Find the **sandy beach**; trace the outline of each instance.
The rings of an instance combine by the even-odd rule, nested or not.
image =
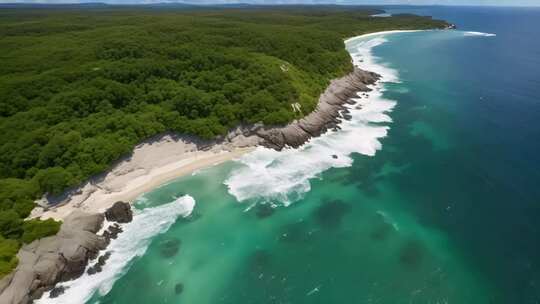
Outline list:
[[[121,161],[100,177],[92,179],[81,186],[67,193],[62,197],[53,199],[45,197],[36,202],[39,206],[33,210],[30,218],[53,219],[61,220],[67,217],[72,211],[77,209],[92,213],[102,212],[118,201],[132,202],[142,194],[174,179],[233,159],[253,150],[258,143],[260,139],[256,137],[247,137],[240,134],[230,138],[222,143],[213,143],[206,149],[202,149],[195,143],[180,137],[168,134],[136,146],[131,156]],[[44,207],[52,205],[56,207]]]

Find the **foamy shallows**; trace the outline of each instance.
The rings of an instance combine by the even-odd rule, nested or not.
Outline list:
[[[237,160],[242,165],[233,170],[225,182],[231,194],[240,202],[247,201],[254,203],[263,203],[278,204],[286,206],[302,198],[304,194],[311,190],[310,179],[317,178],[323,172],[331,168],[350,167],[353,161],[351,157],[352,152],[374,157],[377,150],[383,148],[380,139],[387,136],[389,128],[388,124],[392,121],[388,113],[392,111],[397,102],[383,98],[384,83],[393,82],[400,82],[397,71],[381,63],[380,59],[373,55],[372,49],[386,42],[385,35],[397,32],[386,32],[376,35],[371,34],[346,40],[346,46],[353,60],[354,65],[364,70],[376,72],[382,76],[382,80],[372,87],[373,91],[368,93],[361,93],[354,100],[358,103],[348,106],[352,120],[342,122],[340,131],[331,131],[317,138],[313,139],[298,149],[285,149],[281,152],[261,147]]]
[[[103,267],[101,272],[91,275],[85,274],[78,279],[57,285],[62,286],[66,288],[65,293],[56,298],[50,298],[48,293],[35,302],[39,304],[65,304],[84,303],[90,299],[95,291],[104,296],[110,291],[115,281],[119,278],[128,270],[130,262],[134,258],[144,254],[152,238],[156,235],[165,232],[176,220],[180,216],[185,217],[189,216],[194,208],[195,204],[195,200],[190,196],[185,195],[172,202],[157,207],[134,211],[133,221],[122,226],[123,232],[119,234],[118,239],[112,240],[106,250],[111,252],[111,256]]]

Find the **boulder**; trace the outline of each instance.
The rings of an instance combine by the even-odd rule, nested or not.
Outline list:
[[[73,212],[66,218],[57,235],[44,238],[23,246],[18,253],[19,264],[13,272],[0,281],[0,304],[26,304],[39,297],[47,290],[52,289],[57,282],[73,279],[81,275],[84,271],[89,259],[96,257],[99,251],[105,248],[106,242],[104,238],[95,234],[100,229],[104,219],[103,214],[89,214],[78,210]],[[58,296],[62,290],[55,290]]]
[[[111,256],[111,252],[109,251],[107,252],[103,255],[98,258],[98,260],[97,265],[104,266],[106,262],[110,257]]]
[[[95,234],[101,229],[103,222],[104,218],[103,214],[89,214],[85,212],[79,210],[75,210],[65,219],[62,225],[61,229],[64,230],[87,231]]]
[[[114,224],[109,227],[103,232],[103,236],[106,240],[108,244],[109,243],[111,239],[115,239],[117,238],[119,233],[123,232],[122,228],[117,224]]]
[[[106,219],[109,221],[120,223],[127,223],[132,221],[133,216],[131,208],[129,204],[124,202],[118,201],[120,202],[116,202],[113,206],[106,210],[105,215]]]

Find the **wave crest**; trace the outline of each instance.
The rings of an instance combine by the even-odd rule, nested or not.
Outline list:
[[[472,36],[489,37],[495,37],[496,35],[497,34],[489,33],[479,32],[471,31],[467,31],[469,32],[464,32],[464,36]]]

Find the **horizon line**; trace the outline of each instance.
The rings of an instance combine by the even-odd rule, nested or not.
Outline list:
[[[236,2],[222,3],[218,2],[210,3],[202,3],[198,4],[184,1],[167,1],[151,3],[138,2],[120,3],[111,3],[100,1],[76,2],[65,2],[61,3],[57,2],[37,1],[4,2],[0,0],[0,5],[52,5],[81,5],[98,4],[110,6],[153,6],[165,4],[176,4],[200,7],[227,6],[239,5],[254,6],[336,6],[373,6],[377,7],[400,6],[425,7],[509,7],[532,8],[539,8],[540,4],[536,5],[522,4],[513,5],[477,4],[416,4],[412,3],[402,4],[387,4],[365,3],[249,3],[240,1]]]

